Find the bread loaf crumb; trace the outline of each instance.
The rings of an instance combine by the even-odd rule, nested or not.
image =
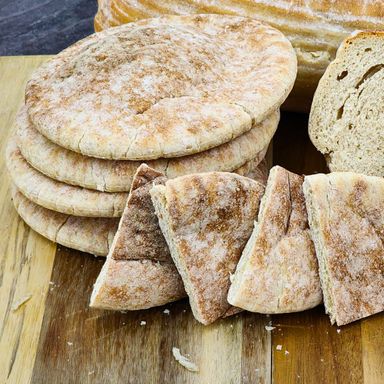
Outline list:
[[[194,372],[198,372],[199,370],[196,364],[192,362],[186,357],[181,354],[179,348],[173,347],[172,350],[173,355],[176,360],[177,361],[184,367],[188,370]]]
[[[28,294],[15,301],[13,305],[12,306],[12,311],[14,312],[16,311],[27,302],[31,299],[32,295],[33,294]]]

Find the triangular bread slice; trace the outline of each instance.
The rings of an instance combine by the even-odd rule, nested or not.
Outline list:
[[[232,280],[232,284],[228,294],[228,301],[233,305],[252,312],[269,313],[283,313],[300,311],[311,308],[319,304],[322,298],[315,250],[310,235],[304,198],[302,190],[303,177],[290,172],[279,166],[274,166],[270,171],[265,194],[262,200],[258,217],[252,235],[245,248]]]
[[[384,178],[346,172],[342,173],[320,174],[307,176],[303,186],[311,231],[319,264],[320,276],[326,310],[330,316],[331,322],[343,325],[379,312],[384,310],[384,245]]]
[[[209,324],[226,314],[230,307],[227,301],[227,294],[230,283],[230,276],[234,271],[243,249],[252,231],[253,222],[257,214],[260,199],[264,191],[264,187],[260,183],[245,177],[229,173],[212,172],[185,176],[167,181],[165,185],[154,186],[150,191],[161,228],[169,246],[173,260],[183,280],[193,313],[196,319],[204,324]]]
[[[143,164],[138,169],[133,180],[130,193],[116,234],[113,241],[105,263],[95,284],[90,303],[90,307],[118,310],[139,310],[161,305],[180,299],[186,295],[182,281],[173,263],[166,243],[159,226],[157,217],[154,210],[149,192],[153,185],[165,184],[167,178],[161,173]]]

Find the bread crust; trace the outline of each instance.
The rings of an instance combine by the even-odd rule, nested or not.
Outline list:
[[[139,21],[92,35],[66,49],[44,64],[33,74],[27,85],[25,100],[32,123],[44,135],[61,146],[86,155],[107,159],[146,160],[178,157],[198,153],[228,142],[251,129],[279,107],[291,90],[296,76],[296,56],[289,41],[277,30],[252,19],[230,16],[196,15],[192,16],[167,16]]]
[[[230,14],[251,17],[270,24],[284,33],[292,43],[296,52],[298,60],[298,76],[293,90],[283,107],[292,110],[309,112],[312,98],[318,82],[328,65],[334,58],[338,47],[344,38],[356,30],[384,30],[384,6],[382,2],[373,0],[363,1],[319,1],[283,0],[279,1],[259,0],[227,0],[223,2],[219,0],[202,0],[198,1],[190,0],[185,1],[171,0],[160,2],[153,0],[144,0],[139,2],[131,0],[114,0],[100,3],[96,19],[102,15],[103,25],[98,25],[99,30],[144,18],[155,17],[165,14],[198,14],[207,13]]]

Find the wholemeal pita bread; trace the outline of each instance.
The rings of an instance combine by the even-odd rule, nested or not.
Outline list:
[[[166,304],[170,302],[178,300],[186,296],[182,281],[174,265],[171,263],[158,262],[150,260],[120,260],[108,259],[103,267],[93,290],[90,302],[90,306],[96,308],[115,310],[136,310],[145,309]],[[98,282],[109,282],[106,284],[102,284]]]
[[[16,120],[18,145],[24,158],[35,168],[51,178],[70,184],[103,191],[114,192],[129,192],[133,176],[141,162],[133,161],[104,160],[85,156],[63,148],[48,140],[35,129],[29,121],[25,106],[19,112]],[[279,112],[275,111],[261,123],[242,135],[228,143],[197,154],[173,159],[162,159],[146,162],[149,166],[162,172],[169,178],[180,176],[190,173],[196,173],[208,171],[233,171],[251,159],[261,160],[276,129],[279,119]]]
[[[234,272],[242,251],[252,231],[253,224],[264,188],[261,184],[248,178],[233,174],[213,172],[202,174],[197,174],[180,177],[166,182],[165,186],[160,185],[154,186],[151,190],[152,199],[161,229],[170,249],[171,255],[182,278],[195,318],[203,324],[208,324],[225,315],[230,308],[227,299],[227,295],[230,283],[230,274]]]
[[[143,164],[138,169],[133,179],[132,186],[123,215],[120,221],[118,230],[107,256],[107,260],[95,284],[90,303],[92,307],[117,310],[137,310],[165,304],[179,299],[186,296],[182,281],[172,261],[168,247],[160,229],[152,203],[149,191],[153,185],[165,184],[166,176]]]
[[[183,156],[203,151],[230,141],[259,123],[280,106],[292,88],[296,75],[296,55],[290,43],[282,33],[269,26],[252,19],[223,15],[197,15],[191,16],[167,16],[139,21],[91,35],[60,53],[39,68],[28,83],[26,89],[26,103],[32,123],[46,137],[64,147],[86,155],[109,159],[145,160]]]
[[[21,217],[32,229],[50,240],[67,247],[90,253],[95,255],[104,256],[108,253],[108,250],[118,226],[118,219],[110,218],[91,218],[71,216],[46,209],[30,201],[15,188],[12,191],[13,202],[18,213]]]
[[[250,178],[264,185],[266,185],[268,177],[269,172],[269,168],[267,162],[268,161],[264,158],[260,163],[257,157],[255,160],[247,162],[241,167],[234,171],[236,174]]]
[[[320,276],[326,310],[334,324],[343,325],[379,312],[384,310],[384,271],[384,178],[346,172],[306,176],[303,188],[307,206],[309,222],[319,264]]]
[[[322,297],[315,250],[310,236],[304,198],[302,190],[303,177],[290,172],[279,166],[275,166],[270,171],[265,194],[261,203],[257,221],[252,234],[244,250],[232,280],[232,284],[228,294],[228,303],[252,312],[269,313],[283,313],[300,311],[311,308],[321,303]]]
[[[6,153],[6,163],[12,180],[20,192],[24,194],[29,200],[45,208],[70,215],[92,217],[120,217],[124,208],[128,194],[123,192],[115,193],[102,192],[69,185],[49,178],[33,168],[22,156],[13,137],[8,142]]]
[[[165,261],[172,262],[172,260],[167,244],[161,232],[149,192],[152,186],[165,184],[167,178],[161,173],[149,167],[143,163],[137,170],[133,180],[131,190],[127,199],[123,215],[120,221],[118,233],[115,237],[110,253],[113,259],[123,260],[132,259],[136,260],[149,259],[156,261]]]

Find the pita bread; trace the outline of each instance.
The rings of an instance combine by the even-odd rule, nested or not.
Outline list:
[[[29,121],[25,106],[19,112],[16,120],[18,145],[24,158],[35,168],[51,178],[70,184],[103,191],[114,192],[129,192],[133,176],[141,162],[133,161],[104,160],[85,156],[63,148],[48,140],[35,129]],[[147,162],[148,166],[164,173],[168,178],[172,178],[190,173],[196,173],[208,171],[233,171],[252,159],[261,161],[264,156],[269,143],[277,127],[279,119],[279,112],[275,111],[263,122],[237,138],[225,144],[197,154],[173,159],[161,159]]]
[[[109,159],[146,160],[184,156],[204,151],[230,141],[262,121],[282,104],[292,88],[297,70],[296,55],[290,43],[280,31],[253,19],[224,15],[189,15],[185,16],[166,16],[132,23],[91,35],[68,48],[41,66],[33,75],[26,88],[26,103],[32,123],[45,136],[61,146],[86,155]]]
[[[320,276],[326,310],[334,324],[343,325],[379,312],[384,311],[384,271],[384,178],[369,176],[347,172],[343,173],[319,174],[305,177],[303,188],[308,212],[309,222],[319,264]]]
[[[90,306],[96,308],[115,310],[138,310],[150,308],[156,306],[160,306],[185,297],[185,293],[182,281],[175,267],[172,263],[157,262],[150,260],[120,260],[108,259],[102,269],[101,273],[96,281],[90,302]]]
[[[260,162],[258,158],[255,159],[246,163],[241,167],[234,171],[234,173],[250,178],[262,184],[262,185],[266,185],[269,171],[267,162],[265,158]]]
[[[168,247],[159,226],[152,203],[149,191],[153,185],[160,185],[165,183],[166,179],[164,175],[143,164],[138,169],[132,183],[132,187],[115,237],[102,270],[95,284],[90,303],[92,307],[117,310],[136,310],[162,305],[186,296],[182,281],[172,261]]]
[[[54,180],[44,175],[33,168],[28,163],[22,156],[13,137],[8,142],[6,153],[6,163],[12,180],[20,192],[24,194],[29,200],[45,208],[70,215],[92,217],[120,217],[124,208],[128,194],[123,192],[115,193],[102,192],[69,185]]]
[[[172,258],[183,280],[193,313],[196,319],[204,324],[209,324],[226,314],[230,307],[227,301],[227,295],[230,283],[230,274],[234,272],[242,251],[252,231],[253,224],[264,188],[261,184],[248,178],[233,174],[213,172],[202,174],[197,174],[180,177],[166,182],[165,186],[159,185],[153,187],[150,192],[163,234],[169,246]]]
[[[157,261],[165,261],[172,262],[168,247],[160,229],[149,191],[155,185],[161,185],[165,183],[167,179],[163,174],[149,167],[143,163],[138,169],[134,177],[130,193],[126,203],[123,215],[120,221],[117,235],[115,237],[110,254],[113,259],[122,260],[132,259],[136,260],[149,259]]]
[[[111,218],[91,218],[71,216],[46,209],[30,201],[15,188],[12,192],[13,202],[18,213],[21,217],[33,230],[52,241],[56,242],[64,246],[85,252],[100,256],[105,256],[108,252],[108,250],[118,226],[118,220]]]
[[[310,236],[304,198],[302,190],[303,177],[290,172],[279,166],[275,166],[271,169],[267,184],[266,191],[261,203],[257,221],[252,234],[244,250],[232,280],[232,284],[228,294],[228,303],[252,312],[269,313],[282,313],[302,311],[313,307],[321,303],[322,299],[317,261],[314,247]]]

